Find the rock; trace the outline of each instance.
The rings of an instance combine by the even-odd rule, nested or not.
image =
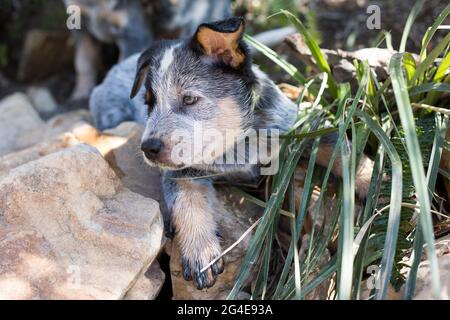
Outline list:
[[[126,122],[113,129],[101,133],[85,121],[88,115],[85,110],[80,110],[55,116],[48,121],[45,130],[41,127],[41,136],[43,141],[25,149],[0,157],[0,176],[20,165],[57,151],[82,143],[88,144],[98,149],[122,181],[124,185],[132,191],[153,199],[160,203],[161,208],[165,208],[160,186],[160,173],[158,168],[149,167],[142,159],[140,152],[140,141],[143,130],[142,126],[133,122]],[[53,138],[59,132],[66,132]]]
[[[369,277],[367,280],[363,280],[361,283],[359,300],[372,300],[375,293],[374,289],[373,288],[374,284],[374,280],[373,279]],[[400,290],[396,290],[394,286],[390,283],[388,287],[385,300],[402,300],[402,294],[403,286]],[[367,275],[371,273],[367,271]]]
[[[70,131],[81,124],[85,124],[91,122],[90,113],[86,110],[79,110],[60,114],[44,122],[33,107],[26,95],[19,93],[15,93],[3,99],[0,103],[0,135],[2,138],[0,141],[0,157],[13,152],[21,150],[47,140],[52,139],[66,132]]]
[[[21,165],[66,148],[71,147],[81,142],[72,133],[67,133],[57,138],[39,143],[31,147],[12,153],[6,155],[0,158],[0,177],[4,175],[9,173],[9,171]]]
[[[7,154],[7,153],[21,149],[31,145],[39,141],[38,137],[32,137],[28,140],[22,138],[24,132],[27,132],[41,129],[44,125],[38,114],[31,104],[25,94],[17,93],[9,96],[0,101],[0,156]]]
[[[113,136],[126,138],[126,142],[104,154],[105,159],[109,162],[111,166],[121,178],[124,185],[132,191],[153,199],[159,201],[161,208],[164,208],[164,204],[160,181],[161,181],[160,172],[158,168],[148,166],[144,161],[140,148],[141,138],[144,128],[142,125],[134,122],[124,122],[114,129],[104,131],[103,136]]]
[[[74,57],[74,40],[69,33],[50,32],[38,30],[29,30],[26,36],[23,48],[17,75],[18,80],[23,81],[33,81],[41,79],[72,66]]]
[[[59,114],[51,118],[46,122],[46,126],[40,136],[40,141],[52,138],[64,133],[74,130],[74,129],[83,125],[92,123],[92,119],[89,112],[86,110],[77,110]]]
[[[335,66],[338,66],[337,74],[338,80],[348,80],[357,75],[352,61],[357,60],[361,62],[367,61],[369,66],[373,68],[379,80],[385,80],[388,76],[388,65],[391,58],[395,51],[383,48],[364,48],[356,51],[351,51],[324,49],[320,50],[330,65],[334,72]],[[300,59],[314,70],[318,72],[317,65],[312,56],[311,52],[304,39],[300,34],[295,34],[286,38],[286,42],[288,46],[296,55]],[[418,55],[413,55],[416,60],[418,60]],[[348,62],[342,62],[342,60],[346,60]]]
[[[130,290],[126,294],[124,298],[126,300],[154,300],[159,293],[164,283],[165,278],[165,274],[161,269],[158,262],[154,261],[148,270],[140,274],[136,282]]]
[[[180,300],[194,299],[193,300],[225,299],[233,287],[235,278],[238,272],[248,247],[251,235],[247,235],[237,246],[224,256],[225,262],[225,271],[219,275],[214,286],[208,289],[198,290],[192,281],[185,281],[182,276],[181,259],[180,251],[175,240],[168,244],[170,257],[170,265],[173,293],[173,299]],[[250,203],[235,195],[225,187],[220,187],[217,193],[222,204],[221,213],[216,215],[217,222],[221,229],[223,240],[222,245],[222,249],[226,249],[241,237],[244,232],[261,216],[263,210],[259,207]],[[242,292],[238,297],[242,299],[249,298],[249,295]],[[249,282],[253,279],[249,278]]]
[[[432,293],[430,273],[429,261],[427,260],[420,263],[417,275],[416,286],[415,292],[414,299],[419,300],[429,300],[434,299]],[[450,296],[450,254],[446,254],[438,257],[439,268],[441,289],[442,294],[442,298],[448,300]]]
[[[55,100],[49,90],[45,88],[37,87],[31,87],[27,90],[27,94],[34,107],[43,118],[46,118],[56,113],[58,108],[58,106]]]
[[[448,173],[450,173],[450,151],[444,148],[442,155],[440,166],[440,168]],[[446,178],[444,178],[445,187],[447,192],[447,198],[450,202],[450,180]],[[446,141],[450,141],[450,126],[447,130],[446,135]]]
[[[89,125],[80,125],[72,130],[71,132],[77,139],[98,149],[116,173],[121,179],[124,185],[132,191],[153,199],[159,202],[160,206],[164,206],[160,182],[160,172],[158,168],[148,166],[143,160],[140,149],[140,142],[144,127],[136,122],[124,122],[115,128],[101,132]]]
[[[435,248],[436,246],[436,253],[438,257],[445,255],[450,253],[450,235],[449,235],[436,239]],[[424,253],[426,253],[426,250],[424,250]]]
[[[88,123],[90,120],[90,113],[86,110],[79,110],[75,111],[64,113],[51,118],[46,122],[42,126],[20,132],[17,137],[17,142],[20,147],[15,149],[18,150],[34,145],[40,142],[50,140],[55,138],[66,132],[69,132],[75,128]]]
[[[136,281],[143,270],[147,270],[162,246],[163,224],[157,202],[132,192],[124,187],[117,176],[97,150],[89,146],[82,144],[51,154],[13,169],[7,175],[0,178],[0,270],[0,299],[122,299]]]
[[[64,127],[70,126],[74,127],[72,131],[63,133],[55,138],[50,138],[25,149],[8,154],[4,156],[0,157],[0,176],[8,173],[8,171],[28,162],[38,159],[42,157],[69,147],[71,147],[81,143],[91,144],[93,146],[98,148],[100,152],[105,149],[108,151],[116,145],[114,143],[102,144],[101,145],[92,143],[98,141],[92,139],[91,136],[95,135],[96,139],[99,134],[97,130],[80,119],[83,113],[79,114],[77,112],[68,114],[65,121],[63,116],[61,122],[59,122],[60,116],[55,117],[49,122],[55,125],[50,125],[53,129],[48,130],[46,134],[44,129],[41,133],[43,136],[47,135],[51,136],[59,131],[63,131]],[[76,124],[70,124],[72,119]],[[123,143],[122,138],[119,143]],[[48,133],[53,131],[53,133]]]

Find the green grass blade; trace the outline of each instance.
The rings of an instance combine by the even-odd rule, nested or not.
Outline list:
[[[448,85],[446,86],[450,87],[450,84],[444,82],[450,78],[446,77],[447,72],[450,68],[450,53],[447,53],[445,57],[442,60],[437,70],[433,79],[434,82],[437,83],[444,81],[443,85]],[[427,97],[425,101],[426,104],[434,105],[438,100],[441,95],[441,92],[439,92],[435,91],[427,95]]]
[[[420,148],[416,132],[416,128],[410,102],[402,69],[402,54],[395,54],[391,59],[389,67],[395,97],[400,116],[401,123],[404,129],[408,156],[410,161],[413,179],[421,210],[421,215],[422,227],[427,246],[427,251],[430,262],[431,275],[432,281],[433,295],[437,300],[441,297],[438,262],[435,250],[435,243],[430,209],[431,207],[426,181]],[[450,33],[447,38],[450,38]]]
[[[385,152],[384,147],[379,145],[376,159],[374,165],[374,170],[370,184],[368,195],[362,216],[360,219],[361,225],[364,221],[366,224],[371,218],[375,216],[376,205],[380,192],[384,166]],[[364,263],[370,232],[370,227],[360,244],[361,249],[358,252],[355,258],[354,287],[352,299],[358,300],[360,295],[361,285],[364,268],[365,267]]]
[[[285,162],[284,169],[279,173],[278,182],[273,186],[274,191],[271,195],[268,202],[262,218],[254,235],[250,241],[249,247],[238,274],[234,285],[227,299],[234,299],[241,289],[258,259],[264,240],[269,234],[271,226],[277,215],[281,206],[291,178],[299,159],[306,146],[305,141],[300,141],[294,145]],[[310,129],[308,125],[301,129],[305,131]]]
[[[420,61],[424,61],[426,57],[427,51],[426,51],[428,46],[430,42],[437,30],[439,26],[443,23],[445,19],[450,13],[450,4],[448,4],[445,9],[441,12],[433,24],[426,33],[422,42],[422,46],[420,54]]]
[[[400,212],[401,208],[403,183],[402,178],[402,166],[400,156],[388,137],[380,126],[363,111],[357,110],[356,115],[366,122],[366,123],[378,139],[385,149],[391,161],[392,167],[392,173],[391,196],[388,223],[385,242],[381,264],[380,277],[381,288],[377,292],[377,299],[385,299],[392,271],[396,248],[400,218]]]
[[[405,53],[403,61],[406,72],[408,83],[410,83],[412,78],[413,77],[416,70],[416,62],[413,56],[409,53]]]
[[[326,72],[328,75],[328,83],[330,92],[333,98],[337,98],[337,87],[331,71],[331,69],[327,61],[321,51],[320,48],[314,38],[307,29],[301,21],[294,15],[288,11],[282,9],[280,13],[284,14],[300,33],[304,38],[306,44],[310,50],[313,57],[318,67],[322,72]]]
[[[443,59],[433,79],[434,82],[442,82],[446,74],[450,68],[450,53],[447,53],[447,54]]]
[[[422,10],[425,0],[418,0],[413,7],[409,14],[404,28],[399,49],[399,52],[404,52],[406,48],[406,44],[413,24],[419,13]]]
[[[344,187],[343,196],[343,204],[341,212],[340,227],[340,237],[342,237],[341,248],[340,252],[341,256],[340,262],[339,283],[338,296],[340,300],[349,300],[351,296],[353,269],[353,236],[354,206],[354,190],[352,190],[350,166],[350,151],[348,145],[342,142],[341,147],[342,171],[343,189]]]
[[[450,84],[444,83],[435,83],[431,82],[431,83],[422,84],[417,86],[411,87],[409,90],[409,96],[414,96],[418,94],[426,93],[431,92],[445,92],[450,93]]]
[[[269,236],[270,237],[266,237],[265,242],[264,251],[262,255],[263,257],[260,270],[259,269],[258,275],[255,282],[255,286],[252,295],[252,300],[256,300],[260,298],[264,300],[267,290],[267,282],[269,271],[270,265],[270,261],[273,237]],[[269,234],[272,234],[274,229],[274,223],[272,223],[270,227]]]
[[[300,83],[300,84],[305,85],[307,81],[305,77],[301,74],[297,68],[283,59],[281,59],[277,53],[268,47],[258,41],[249,35],[245,34],[243,39],[279,66],[292,77]]]
[[[425,74],[425,73],[430,67],[435,60],[445,49],[450,42],[450,33],[448,33],[443,39],[418,66],[414,75],[411,80],[411,83],[414,84],[419,80],[424,78]]]
[[[309,161],[303,188],[302,196],[300,201],[295,228],[296,233],[292,233],[292,241],[288,254],[286,258],[285,264],[276,289],[274,296],[279,297],[287,278],[290,268],[292,260],[297,254],[293,251],[296,250],[296,243],[299,239],[300,234],[300,230],[302,229],[305,216],[310,202],[312,191],[312,179],[314,171],[320,139],[316,138],[313,145],[311,149],[311,155]],[[297,284],[296,282],[296,294],[297,292]]]
[[[394,49],[392,43],[392,36],[391,32],[386,32],[385,36],[386,38],[386,45],[387,49],[392,50],[390,51],[394,51]]]
[[[445,116],[441,124],[441,116],[436,113],[436,125],[434,142],[430,160],[430,165],[428,168],[427,177],[429,193],[429,197],[432,198],[436,183],[437,177],[439,173],[439,165],[442,154],[444,141],[446,132],[449,122],[449,117]],[[403,295],[404,299],[413,299],[416,285],[417,273],[422,254],[424,241],[420,224],[416,227],[416,235],[415,235],[413,251],[411,257],[412,263],[405,286]]]
[[[296,218],[292,217],[290,220],[291,234],[291,245],[293,249],[294,253],[294,269],[295,289],[296,295],[295,293],[295,298],[300,301],[301,297],[301,279],[300,262],[297,245],[298,242],[297,237],[298,232],[296,226]],[[292,178],[291,186],[290,191],[290,209],[293,213],[295,210],[295,189],[294,178]]]

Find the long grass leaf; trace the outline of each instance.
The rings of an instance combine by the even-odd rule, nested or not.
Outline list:
[[[449,119],[446,115],[441,124],[441,116],[437,114],[435,115],[436,121],[436,125],[434,142],[430,162],[431,165],[428,168],[427,177],[429,193],[429,197],[431,198],[434,191],[437,177],[439,170],[440,159],[441,159],[446,131],[449,123]],[[416,285],[417,273],[422,254],[424,241],[420,222],[416,229],[416,233],[414,241],[413,251],[411,255],[412,263],[405,286],[403,296],[406,299],[413,299]]]
[[[406,48],[406,44],[413,24],[419,13],[422,10],[425,0],[418,0],[413,7],[409,14],[404,28],[399,49],[399,52],[404,52]]]
[[[414,84],[419,80],[423,78],[426,72],[435,60],[445,49],[450,42],[450,33],[448,33],[443,39],[430,53],[418,66],[414,75],[411,80],[411,83]]]
[[[448,4],[445,8],[439,15],[436,19],[432,26],[428,29],[422,41],[422,46],[420,54],[420,61],[424,61],[426,57],[427,53],[427,48],[431,40],[441,24],[443,23],[446,18],[450,13],[450,4]]]
[[[312,55],[315,60],[317,65],[320,70],[328,74],[328,83],[330,92],[333,98],[337,98],[337,87],[331,71],[331,69],[326,59],[322,53],[319,46],[316,42],[314,38],[307,29],[301,21],[294,15],[290,12],[285,10],[280,10],[289,20],[300,33],[304,38],[306,44],[310,50]]]
[[[385,149],[391,161],[392,169],[391,200],[386,237],[381,264],[380,277],[381,288],[377,292],[377,299],[385,299],[391,275],[394,259],[397,242],[398,232],[399,227],[402,196],[401,198],[403,184],[402,179],[402,167],[400,157],[397,151],[390,141],[390,140],[380,126],[363,111],[357,110],[356,115],[366,122],[369,127],[376,136]]]
[[[244,35],[244,40],[254,47],[268,58],[277,64],[291,76],[301,84],[305,85],[307,81],[305,77],[301,74],[297,68],[283,59],[280,59],[278,54],[274,51],[247,34]]]
[[[429,82],[431,83],[427,83],[412,87],[409,90],[409,95],[412,96],[419,94],[431,92],[446,92],[450,93],[450,84],[444,83],[439,83]]]
[[[411,167],[413,179],[421,209],[420,213],[423,232],[427,245],[428,257],[430,261],[431,276],[432,280],[433,295],[437,300],[441,297],[439,277],[439,271],[437,258],[435,250],[435,243],[433,231],[433,227],[430,210],[431,206],[423,165],[422,157],[418,140],[416,133],[416,128],[410,102],[402,69],[402,54],[394,54],[390,61],[389,68],[395,97],[400,116],[401,123],[404,129],[408,155]],[[450,33],[447,38],[450,39]]]
[[[354,259],[353,248],[354,220],[354,209],[355,203],[354,194],[354,181],[356,157],[356,151],[352,145],[352,151],[348,142],[341,144],[342,179],[343,181],[343,203],[341,211],[340,226],[340,237],[342,237],[342,245],[340,249],[341,253],[339,279],[339,290],[338,296],[340,300],[349,300],[351,297],[352,282],[353,274],[353,263]],[[353,137],[356,139],[354,127],[352,124]]]

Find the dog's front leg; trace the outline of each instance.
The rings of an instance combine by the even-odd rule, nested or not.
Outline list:
[[[224,268],[223,260],[221,259],[215,263],[204,272],[200,272],[209,262],[218,257],[221,253],[220,242],[218,236],[218,229],[213,214],[215,210],[217,201],[211,181],[207,180],[190,180],[174,179],[166,175],[163,179],[164,193],[167,206],[171,215],[172,226],[175,232],[175,236],[174,240],[178,242],[182,252],[182,261],[183,275],[186,280],[194,280],[198,289],[208,288],[214,284],[218,274],[222,273]]]

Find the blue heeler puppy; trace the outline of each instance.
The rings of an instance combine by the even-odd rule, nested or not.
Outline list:
[[[286,130],[291,127],[296,119],[297,111],[295,104],[285,97],[275,84],[253,64],[248,48],[242,39],[245,27],[244,19],[232,18],[227,20],[200,25],[193,37],[175,41],[160,41],[141,54],[137,62],[136,73],[131,92],[131,98],[136,98],[135,104],[139,104],[139,99],[144,99],[148,112],[141,148],[144,158],[149,165],[162,167],[163,171],[163,190],[175,234],[175,240],[181,245],[183,272],[185,280],[194,280],[199,289],[212,286],[216,278],[224,269],[224,263],[221,258],[202,273],[202,269],[221,254],[221,247],[218,235],[219,227],[214,220],[217,204],[212,176],[219,175],[223,178],[240,176],[251,177],[259,174],[260,166],[251,163],[245,164],[218,161],[251,129]],[[213,129],[227,136],[224,152],[215,154],[214,162],[194,162],[187,163],[174,161],[174,151],[178,145],[173,133],[181,129],[192,135],[198,127]],[[373,163],[364,155],[362,164],[358,171],[356,188],[360,197],[366,196]],[[326,166],[334,146],[335,136],[323,138],[317,160],[319,165]],[[332,173],[341,177],[341,161],[336,159]],[[131,81],[132,75],[123,72],[123,79],[127,78],[125,88]],[[228,144],[230,135],[232,143]]]

